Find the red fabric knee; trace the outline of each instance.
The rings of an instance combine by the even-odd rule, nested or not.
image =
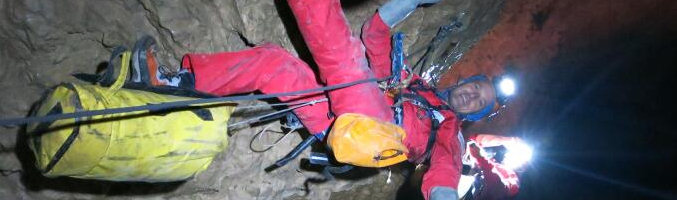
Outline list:
[[[221,96],[243,93],[249,93],[258,90],[266,94],[297,91],[321,87],[316,81],[314,74],[307,64],[295,57],[279,46],[268,44],[242,51],[230,52],[185,54],[182,61],[182,67],[190,70],[195,76],[196,82],[195,86],[197,90]],[[327,102],[321,102],[314,105],[307,106],[294,110],[295,113],[311,133],[318,133],[324,131],[330,124],[333,119],[327,117],[329,109]],[[317,93],[291,96],[284,96],[277,98],[284,102],[303,102],[325,98],[324,93],[318,92]]]

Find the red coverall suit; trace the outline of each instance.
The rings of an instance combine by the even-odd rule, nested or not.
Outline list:
[[[362,42],[352,35],[338,0],[288,0],[301,32],[319,68],[319,74],[322,84],[333,85],[376,77],[382,78],[390,75],[391,59],[391,39],[389,29],[383,22],[377,13],[363,27]],[[252,92],[258,90],[264,93],[286,92],[321,87],[309,66],[280,47],[269,44],[237,52],[223,52],[211,54],[185,54],[182,63],[182,67],[190,70],[195,76],[197,90],[221,96]],[[390,107],[393,103],[392,99],[386,97],[376,84],[372,82],[327,92],[331,103],[324,102],[298,109],[294,112],[311,133],[319,133],[327,129],[333,120],[328,114],[330,110],[337,116],[346,113],[357,113],[375,117],[384,121],[393,122],[393,113]],[[434,186],[443,186],[456,189],[460,178],[461,162],[461,142],[458,138],[459,121],[451,111],[440,111],[445,119],[441,124],[432,151],[430,167],[423,180],[422,191],[427,200]],[[410,161],[414,161],[424,155],[431,124],[430,119],[416,106],[410,103],[405,103],[403,125],[407,135],[404,143],[409,150],[408,157]],[[326,97],[322,92],[308,95],[280,97],[281,102],[307,101]],[[445,104],[432,92],[423,92],[421,95],[434,105]],[[370,62],[371,66],[368,66],[364,45]]]
[[[466,151],[472,156],[477,166],[483,171],[484,187],[480,193],[475,197],[478,199],[506,199],[517,195],[519,188],[519,180],[516,172],[512,169],[506,167],[492,159],[488,159],[480,155],[480,151],[479,148],[485,147],[505,145],[511,143],[515,143],[518,139],[514,137],[506,137],[487,134],[472,135],[467,139],[469,140]],[[469,146],[474,143],[477,147]]]

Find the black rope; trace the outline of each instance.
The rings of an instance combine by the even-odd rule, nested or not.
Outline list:
[[[88,117],[102,115],[122,113],[141,111],[149,110],[154,111],[172,109],[197,104],[206,104],[220,102],[244,100],[251,100],[264,99],[285,96],[291,96],[315,92],[339,89],[363,83],[381,81],[389,79],[391,77],[387,77],[382,79],[374,78],[365,79],[351,82],[316,88],[290,92],[286,92],[269,94],[251,95],[234,96],[211,98],[188,100],[145,105],[97,110],[93,110],[42,116],[36,117],[14,118],[0,120],[0,126],[21,125],[21,124],[47,122],[63,119],[73,118]]]

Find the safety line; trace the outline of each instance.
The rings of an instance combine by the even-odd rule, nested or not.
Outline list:
[[[259,116],[251,118],[235,123],[229,124],[228,127],[234,127],[243,124],[249,124],[249,122],[255,122],[270,116],[274,116],[274,115],[290,111],[304,106],[311,105],[321,102],[327,101],[326,97],[323,99],[315,100],[287,108],[279,111],[273,112]]]
[[[282,103],[275,103],[269,104],[265,103],[261,104],[258,104],[243,106],[238,105],[235,109],[236,109],[235,113],[238,110],[244,109],[263,108],[275,107],[284,106],[290,106],[299,105],[315,101],[317,101],[318,100],[313,100],[311,101],[298,102]],[[327,98],[322,98],[325,99]]]
[[[316,88],[302,90],[298,91],[277,93],[270,94],[250,95],[232,96],[211,98],[188,100],[182,101],[168,102],[138,106],[105,109],[99,110],[92,110],[43,116],[37,117],[13,118],[0,120],[0,126],[21,125],[21,124],[47,122],[63,119],[95,116],[102,115],[122,113],[141,111],[149,110],[150,111],[160,111],[174,108],[178,108],[191,105],[233,101],[244,100],[254,100],[285,96],[291,96],[323,91],[339,89],[355,85],[364,83],[381,81],[389,79],[391,77],[387,77],[382,79],[375,78],[371,78],[345,83]]]
[[[317,103],[327,101],[327,98],[320,99],[309,101],[302,102],[286,103],[265,104],[261,104],[248,106],[239,106],[235,108],[237,110],[266,107],[289,106],[294,106],[291,108],[285,109],[254,117],[238,122],[228,125],[228,129],[229,128],[242,124],[251,124],[267,118],[266,120],[270,120],[275,119],[280,117],[276,117],[266,118],[268,117],[287,112],[297,109],[301,107],[309,105],[313,105]]]

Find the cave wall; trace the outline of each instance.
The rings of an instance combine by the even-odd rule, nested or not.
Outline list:
[[[131,47],[136,39],[147,34],[157,38],[161,51],[161,61],[175,67],[183,54],[189,52],[233,51],[268,42],[276,43],[305,60],[312,63],[299,35],[286,2],[277,0],[205,0],[195,1],[165,0],[161,1],[137,0],[108,1],[102,0],[0,0],[0,60],[4,66],[0,67],[0,118],[26,116],[42,94],[61,82],[82,82],[71,75],[77,73],[93,74],[106,62],[113,47],[120,45]],[[393,198],[399,182],[386,184],[387,170],[376,171],[375,175],[364,177],[309,184],[309,192],[304,189],[304,182],[321,177],[318,173],[300,170],[294,163],[270,173],[265,173],[263,169],[285,154],[301,140],[299,134],[293,134],[268,152],[256,153],[249,149],[249,143],[253,135],[268,126],[273,130],[280,130],[279,123],[274,121],[263,125],[231,130],[229,149],[217,157],[207,171],[183,183],[152,184],[142,183],[119,183],[62,178],[44,178],[32,167],[31,154],[25,144],[17,140],[22,127],[0,127],[0,198],[5,199],[96,199],[101,198],[124,199],[283,199],[328,199],[336,191],[363,191],[344,195],[358,199]],[[503,0],[448,0],[431,7],[421,8],[395,29],[406,33],[405,48],[410,51],[426,46],[437,31],[438,27],[463,13],[464,26],[449,44],[463,43],[454,51],[462,52],[468,49],[496,22]],[[359,34],[361,24],[386,0],[347,0],[342,2],[355,35]],[[282,135],[266,132],[260,142],[272,143]],[[251,116],[251,110],[239,110],[232,120],[237,121]],[[359,185],[379,185],[378,189],[359,190]],[[245,105],[262,104],[262,101],[239,102]],[[412,55],[416,59],[421,55]]]
[[[442,86],[454,85],[461,77],[482,73],[492,75],[504,73],[507,66],[514,69],[512,73],[519,81],[519,92],[508,108],[502,111],[492,120],[485,120],[467,125],[464,134],[487,133],[527,136],[551,141],[550,136],[523,130],[525,126],[529,126],[529,120],[520,118],[526,113],[539,111],[539,106],[559,101],[548,96],[550,84],[557,84],[544,79],[548,77],[542,75],[542,71],[557,64],[552,60],[561,55],[563,50],[574,51],[585,51],[591,44],[630,32],[639,32],[648,37],[657,37],[661,34],[674,33],[677,29],[677,24],[673,19],[677,18],[677,2],[668,0],[630,1],[632,0],[596,0],[590,1],[580,0],[566,1],[544,0],[515,0],[506,2],[498,22],[469,50],[453,65],[453,69],[442,75],[438,84]]]

